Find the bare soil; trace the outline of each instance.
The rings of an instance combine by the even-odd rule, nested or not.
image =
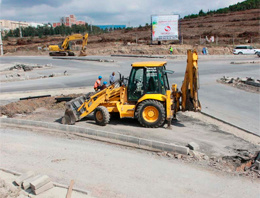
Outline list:
[[[214,14],[211,16],[207,16],[190,19],[180,19],[181,29],[181,34],[183,38],[183,45],[180,45],[179,42],[175,42],[174,45],[174,54],[185,54],[187,49],[197,48],[200,53],[203,47],[207,46],[210,54],[232,54],[233,45],[249,43],[255,47],[260,47],[259,18],[260,9],[249,10],[224,14]],[[98,35],[90,35],[87,48],[87,55],[100,55],[123,54],[169,54],[169,46],[174,44],[170,42],[162,42],[162,45],[151,45],[151,26],[137,28],[120,30],[116,30],[111,32]],[[8,38],[8,40],[3,41],[4,45],[4,51],[6,55],[48,55],[48,51],[38,50],[38,47],[45,48],[51,44],[56,44],[60,43],[64,40],[65,36],[49,36],[42,38]],[[209,39],[213,35],[218,41],[218,47],[215,42],[210,44],[205,42],[206,35]],[[74,45],[74,51],[79,54],[80,45]]]

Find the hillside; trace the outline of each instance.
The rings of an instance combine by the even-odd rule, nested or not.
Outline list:
[[[195,45],[208,46],[211,54],[226,54],[232,52],[233,45],[243,44],[252,42],[252,45],[258,47],[260,44],[260,35],[259,31],[260,9],[254,9],[229,13],[223,14],[216,14],[189,19],[180,19],[181,34],[183,38],[183,42],[184,46],[179,45],[175,45],[176,49],[175,54],[181,54],[185,53],[186,49],[194,46]],[[151,41],[151,29],[148,25],[147,27],[120,30],[98,35],[90,35],[88,45],[88,55],[105,54],[113,54],[117,53],[128,54],[128,53],[135,54],[166,54],[170,43],[164,42],[160,45],[150,45]],[[47,54],[47,52],[37,52],[38,46],[42,47],[51,44],[58,44],[65,38],[60,36],[51,36],[53,37],[37,38],[22,38],[24,39],[10,38],[4,42],[4,52],[26,54],[21,51],[27,51],[25,52],[33,51],[34,54]],[[214,36],[218,43],[205,43],[205,37]]]

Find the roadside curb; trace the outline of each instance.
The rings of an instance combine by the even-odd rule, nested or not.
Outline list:
[[[188,155],[190,149],[187,147],[158,141],[140,138],[132,136],[126,135],[110,132],[88,128],[75,126],[71,125],[65,125],[57,123],[52,123],[37,121],[8,118],[0,118],[0,123],[15,124],[20,125],[40,127],[51,129],[59,130],[68,132],[72,132],[79,136],[108,142],[118,144],[135,147],[137,148],[155,151],[159,151],[176,152],[181,154]]]
[[[91,58],[87,58],[73,57],[61,57],[57,56],[59,57],[51,57],[54,59],[61,59],[76,60],[89,61],[104,62],[115,62],[114,60],[108,59],[103,59]]]

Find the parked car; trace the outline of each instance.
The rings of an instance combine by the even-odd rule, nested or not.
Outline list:
[[[238,55],[236,54],[240,54],[243,55],[241,54],[252,55],[257,54],[257,52],[260,52],[260,49],[256,49],[251,46],[245,45],[238,45],[240,46],[236,46],[233,50],[233,54]]]

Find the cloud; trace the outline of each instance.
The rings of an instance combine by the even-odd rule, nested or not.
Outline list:
[[[78,20],[85,20],[94,24],[129,24],[134,26],[143,25],[150,22],[150,16],[153,14],[180,14],[182,17],[189,14],[198,13],[201,9],[205,11],[213,10],[231,5],[243,0],[216,0],[214,1],[196,0],[192,2],[189,0],[159,0],[114,0],[94,0],[96,1],[88,0],[43,0],[39,1],[33,0],[0,0],[1,4],[1,18],[20,21],[49,22],[55,22],[59,21],[60,17],[72,14],[76,16]]]

